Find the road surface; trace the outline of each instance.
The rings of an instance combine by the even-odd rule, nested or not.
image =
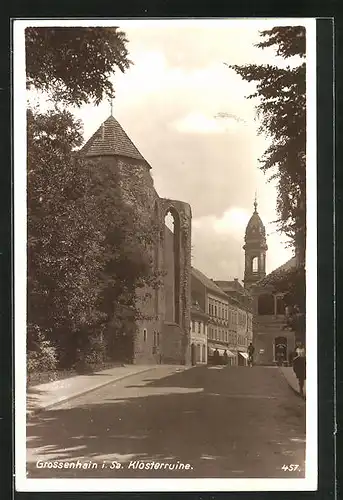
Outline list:
[[[162,366],[154,370],[122,380],[91,392],[39,414],[29,421],[27,427],[27,478],[65,478],[176,477],[269,478],[304,478],[305,442],[305,402],[291,390],[277,367],[196,367],[175,373],[175,367]],[[284,470],[291,465],[296,466],[295,470]]]

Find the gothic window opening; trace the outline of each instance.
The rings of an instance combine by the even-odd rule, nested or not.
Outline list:
[[[154,244],[154,264],[155,272],[159,272],[160,263],[159,265],[160,257],[160,239],[158,230],[160,226],[159,225],[159,214],[158,205],[157,201],[155,201],[154,210],[154,221],[156,225],[157,234],[155,243]],[[155,315],[158,316],[159,312],[159,290],[156,286],[155,291],[155,302],[154,306],[155,310]]]
[[[171,208],[165,213],[165,240],[164,245],[166,273],[166,291],[165,295],[166,303],[166,319],[171,322],[180,323],[180,220],[179,215],[175,209]]]

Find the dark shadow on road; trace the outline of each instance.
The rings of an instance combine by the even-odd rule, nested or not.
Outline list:
[[[28,468],[29,477],[270,477],[303,477],[303,472],[288,474],[281,470],[283,463],[298,463],[304,460],[304,443],[305,433],[304,404],[290,390],[290,398],[285,397],[284,378],[271,375],[270,380],[256,370],[253,377],[249,376],[250,383],[238,383],[248,374],[242,369],[210,370],[205,374],[206,367],[201,367],[133,386],[127,385],[123,391],[93,403],[89,398],[71,408],[51,410],[40,414],[31,420],[27,428],[28,448],[43,460],[92,461],[98,464],[98,469],[39,469],[31,458]],[[131,462],[137,460],[188,463],[194,468],[188,471],[142,470],[126,467]],[[121,470],[110,470],[111,462],[116,460],[124,464]],[[226,385],[224,370],[230,378],[230,383]],[[264,381],[264,390],[258,385]],[[105,460],[107,466],[102,468]]]
[[[31,406],[35,404],[38,400],[39,402],[39,395],[40,397],[43,393],[43,391],[35,389],[35,387],[33,386],[31,386],[27,388],[27,392],[26,399],[27,406]]]

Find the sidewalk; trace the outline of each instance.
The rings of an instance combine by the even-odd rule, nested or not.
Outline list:
[[[294,391],[300,395],[298,381],[292,367],[279,367],[279,368],[286,380],[289,385]],[[305,380],[304,389],[304,398],[306,398],[306,382]]]
[[[39,385],[32,386],[27,389],[27,405],[26,410],[27,416],[32,416],[40,411],[45,410],[60,403],[91,391],[127,377],[141,373],[158,369],[158,367],[164,365],[129,365],[125,366],[120,366],[85,375],[80,375]]]

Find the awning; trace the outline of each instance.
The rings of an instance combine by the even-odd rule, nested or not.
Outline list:
[[[247,353],[245,352],[238,351],[240,355],[241,354],[245,359],[248,359],[249,357]]]

